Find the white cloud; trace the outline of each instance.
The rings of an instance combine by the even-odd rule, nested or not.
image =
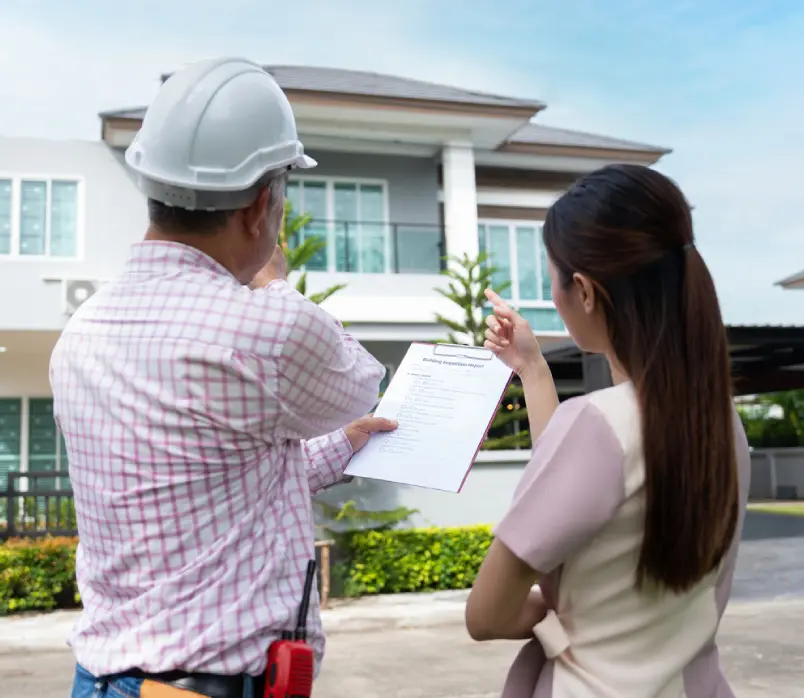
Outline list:
[[[122,14],[103,22],[88,20],[69,26],[11,11],[0,24],[0,82],[3,86],[3,102],[14,107],[0,110],[0,135],[97,138],[99,110],[147,104],[157,89],[160,75],[202,58],[221,55],[240,55],[263,63],[321,65],[383,72],[509,94],[527,93],[527,77],[507,72],[470,48],[459,54],[438,44],[417,40],[417,19],[425,12],[426,4],[415,0],[396,10],[368,0],[352,0],[347,4],[316,0],[276,7],[247,0],[227,4],[224,12],[218,2],[178,2],[157,12],[157,3],[139,1],[132,16]],[[88,13],[93,2],[73,2],[79,13]]]

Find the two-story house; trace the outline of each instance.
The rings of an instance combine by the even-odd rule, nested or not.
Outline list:
[[[613,162],[655,163],[668,150],[638,143],[543,126],[530,121],[546,107],[539,101],[481,93],[392,76],[333,69],[280,66],[267,68],[286,91],[293,106],[306,150],[321,163],[314,171],[292,178],[288,193],[296,211],[314,216],[304,234],[324,236],[328,247],[308,265],[310,290],[319,290],[340,282],[347,286],[325,304],[392,372],[411,341],[442,337],[433,315],[451,313],[450,304],[432,290],[441,283],[442,256],[485,251],[511,284],[509,295],[545,345],[567,337],[552,302],[540,232],[545,210],[568,185],[581,174]],[[50,352],[70,313],[105,280],[122,270],[129,245],[142,238],[147,225],[145,203],[125,168],[122,155],[142,122],[144,107],[102,113],[99,142],[0,139],[0,489],[9,469],[66,469],[63,446],[52,419],[48,369]]]

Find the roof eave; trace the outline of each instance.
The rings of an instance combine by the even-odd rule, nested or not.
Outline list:
[[[325,100],[353,102],[362,105],[375,105],[435,109],[436,110],[470,110],[477,113],[487,113],[491,116],[496,116],[504,114],[521,118],[530,119],[540,111],[546,108],[546,104],[536,101],[511,101],[511,103],[491,104],[484,102],[449,100],[437,100],[379,95],[369,95],[346,92],[284,88],[285,93],[290,97],[299,97]]]
[[[804,288],[804,271],[797,273],[778,281],[774,284],[788,290]]]
[[[672,151],[671,149],[661,148],[638,149],[630,148],[578,146],[528,143],[519,143],[508,141],[498,148],[498,152],[517,154],[556,156],[569,156],[593,158],[617,158],[630,162],[649,162],[653,164]]]

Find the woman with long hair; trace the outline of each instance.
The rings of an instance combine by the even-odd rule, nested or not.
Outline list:
[[[555,305],[579,349],[607,357],[615,386],[559,404],[549,369],[529,325],[493,291],[486,292],[495,312],[487,319],[486,345],[521,377],[529,415],[534,452],[478,575],[466,608],[466,626],[474,640],[529,639],[514,662],[504,689],[504,698],[726,698],[732,694],[719,668],[715,635],[729,595],[748,490],[750,459],[746,438],[732,402],[727,339],[712,278],[695,245],[690,207],[678,187],[662,174],[641,166],[615,164],[583,177],[548,210],[543,232]]]

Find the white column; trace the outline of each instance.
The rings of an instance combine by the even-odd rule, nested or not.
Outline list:
[[[443,197],[446,251],[447,255],[461,256],[465,253],[475,258],[479,252],[477,228],[477,198],[475,178],[474,146],[469,142],[448,142],[442,150],[443,182]]]

